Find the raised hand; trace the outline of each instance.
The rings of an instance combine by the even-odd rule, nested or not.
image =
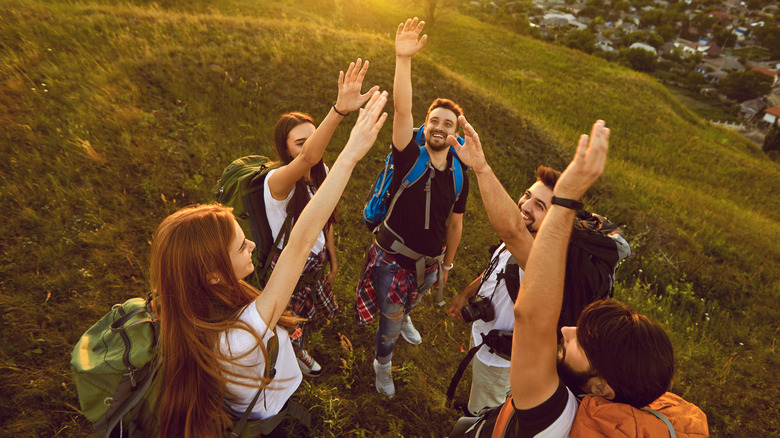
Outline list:
[[[447,140],[450,145],[454,147],[458,154],[458,158],[465,164],[473,169],[478,173],[487,168],[488,166],[478,134],[468,122],[464,116],[458,116],[459,125],[463,127],[465,144],[461,146],[454,135],[449,135]]]
[[[346,160],[350,160],[353,164],[360,160],[368,151],[376,140],[379,131],[383,125],[387,118],[387,113],[382,111],[387,101],[387,91],[382,92],[375,91],[364,108],[361,108],[357,121],[351,132],[350,137],[342,153]]]
[[[346,73],[340,70],[338,82],[338,96],[335,106],[337,111],[345,114],[357,110],[371,97],[373,93],[380,88],[377,84],[364,94],[361,94],[363,80],[367,72],[369,65],[368,61],[363,62],[359,57],[356,62],[351,63]]]
[[[606,162],[610,130],[605,125],[605,121],[599,120],[593,125],[590,137],[584,134],[580,137],[575,156],[557,181],[554,191],[555,196],[577,200],[581,198],[588,189],[602,175]]]
[[[417,53],[425,44],[427,40],[427,35],[424,35],[418,40],[420,34],[424,28],[425,22],[420,20],[418,23],[418,18],[416,17],[412,19],[409,19],[404,23],[399,24],[396,36],[396,55],[403,57],[410,57]]]

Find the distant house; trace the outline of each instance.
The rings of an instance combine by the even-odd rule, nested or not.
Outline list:
[[[736,16],[732,15],[719,11],[713,11],[707,14],[708,16],[713,17],[717,19],[716,24],[717,24],[724,28],[729,28],[734,25],[738,22],[738,18]]]
[[[542,25],[545,27],[552,28],[569,26],[570,21],[576,20],[574,16],[570,14],[549,13],[544,15],[544,17],[542,20]]]
[[[623,32],[627,34],[630,33],[635,32],[639,30],[638,26],[634,23],[630,21],[623,21],[622,23],[617,26],[617,28],[623,30]]]
[[[630,49],[640,49],[645,50],[654,54],[655,55],[657,55],[657,52],[655,48],[647,44],[639,42],[634,42],[636,43],[631,44],[629,48]]]
[[[766,108],[764,116],[762,120],[769,123],[769,124],[773,124],[780,119],[780,106],[774,106],[776,107]]]
[[[776,85],[778,82],[778,73],[777,71],[773,71],[759,66],[754,66],[751,70],[760,72],[772,78],[773,82],[772,81],[772,86]]]
[[[745,101],[740,104],[740,113],[741,117],[747,120],[751,119],[760,113],[766,106],[766,98],[761,97],[754,99]]]
[[[744,41],[746,38],[747,29],[743,27],[739,27],[739,28],[734,29],[732,33],[737,36],[737,40],[740,41]]]
[[[603,51],[608,52],[614,52],[615,49],[611,40],[600,35],[596,35],[596,40],[595,47]]]

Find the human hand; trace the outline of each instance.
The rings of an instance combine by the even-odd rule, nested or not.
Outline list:
[[[382,111],[387,101],[387,91],[380,92],[375,91],[364,108],[360,108],[358,118],[351,132],[349,139],[342,152],[342,156],[349,161],[353,165],[357,163],[368,151],[374,143],[380,130],[387,118],[387,113]]]
[[[335,106],[337,111],[345,114],[359,109],[370,97],[376,91],[380,89],[377,84],[364,94],[361,94],[363,80],[367,72],[369,65],[369,61],[363,62],[359,57],[356,62],[351,63],[346,73],[340,70],[338,82],[338,96]]]
[[[488,168],[488,164],[480,141],[477,133],[462,114],[458,119],[459,125],[464,129],[464,144],[460,145],[455,136],[449,135],[447,139],[448,143],[455,148],[459,159],[466,165],[478,173]]]
[[[332,289],[335,285],[335,282],[337,271],[335,270],[331,270],[326,277],[327,282],[330,286]]]
[[[427,40],[427,35],[423,35],[418,42],[418,38],[424,27],[425,23],[424,21],[418,21],[417,16],[413,19],[409,19],[404,23],[399,24],[396,36],[396,56],[410,57],[417,53],[425,44]]]
[[[574,157],[557,181],[554,190],[554,195],[558,197],[579,200],[584,194],[600,176],[603,172],[607,156],[610,131],[602,120],[598,120],[593,126],[590,137],[584,134],[580,136]]]
[[[468,300],[465,295],[461,293],[454,299],[450,307],[446,311],[452,320],[463,320],[461,310],[468,304]]]

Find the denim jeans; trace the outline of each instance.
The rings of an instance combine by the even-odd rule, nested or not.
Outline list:
[[[392,359],[393,351],[401,330],[402,323],[407,317],[411,311],[419,302],[423,295],[428,292],[437,279],[437,270],[427,274],[416,301],[405,305],[391,302],[388,298],[389,292],[393,286],[392,281],[397,270],[401,268],[396,263],[386,264],[381,264],[374,266],[372,275],[375,277],[373,283],[376,290],[380,309],[380,317],[379,324],[376,334],[376,358],[381,363],[387,363]]]

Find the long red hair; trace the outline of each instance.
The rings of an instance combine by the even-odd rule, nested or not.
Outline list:
[[[237,277],[233,271],[228,249],[235,236],[233,209],[214,204],[191,206],[175,212],[164,220],[154,233],[150,258],[150,279],[155,298],[155,308],[160,320],[160,351],[162,355],[160,390],[157,403],[160,422],[159,437],[182,436],[186,437],[221,436],[224,429],[230,425],[231,419],[224,407],[226,382],[235,382],[239,376],[223,369],[219,363],[226,360],[217,347],[221,333],[229,329],[244,329],[254,336],[268,366],[268,356],[259,333],[237,318],[241,310],[255,299],[261,292]],[[299,319],[285,315],[278,324],[291,329]],[[260,387],[267,384],[268,380],[255,382]]]

